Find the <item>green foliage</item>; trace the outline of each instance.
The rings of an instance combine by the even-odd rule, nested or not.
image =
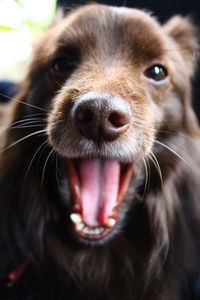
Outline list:
[[[9,31],[13,30],[13,28],[8,26],[0,25],[0,31]]]
[[[10,22],[9,15],[9,9],[8,7],[8,12],[6,17],[8,21],[6,25],[2,23],[1,18],[0,21],[0,31],[20,30],[20,26],[21,27],[25,26],[29,28],[32,34],[37,34],[41,32],[50,25],[55,14],[56,8],[56,0],[48,0],[48,5],[40,5],[40,7],[37,7],[38,5],[37,1],[31,0],[33,1],[27,0],[16,0],[12,3],[18,8],[18,10],[22,12],[22,16],[20,19],[20,24],[19,28],[15,28],[11,25],[8,23]],[[43,10],[45,18],[39,20],[39,21],[33,18],[33,16],[31,12],[31,7],[32,9],[33,7],[36,12],[38,10],[41,14],[41,10]],[[40,0],[44,2],[40,2],[41,4],[45,2],[42,0]],[[30,6],[30,9],[26,9],[29,8]]]

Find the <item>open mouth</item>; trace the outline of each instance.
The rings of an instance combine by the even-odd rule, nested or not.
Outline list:
[[[113,231],[117,224],[119,218],[118,215],[118,207],[123,200],[129,185],[133,169],[133,163],[127,163],[129,164],[121,163],[117,159],[106,158],[102,159],[98,158],[87,158],[85,159],[68,159],[68,166],[70,183],[73,199],[72,211],[70,217],[73,224],[75,233],[80,237],[86,240],[99,240],[108,235]]]

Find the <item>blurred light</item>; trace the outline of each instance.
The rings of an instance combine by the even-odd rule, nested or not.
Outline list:
[[[22,80],[24,75],[26,63],[29,59],[32,51],[32,39],[34,39],[36,35],[45,29],[49,24],[54,16],[56,5],[56,0],[16,0],[18,1],[10,0],[0,0],[0,41],[1,45],[0,50],[0,79]]]
[[[30,55],[32,48],[31,50],[30,32],[28,28],[27,27],[23,27],[20,31],[16,31],[0,32],[1,47],[0,48],[0,60],[2,65],[4,65],[10,63],[14,60],[21,61],[28,57]]]
[[[23,13],[20,9],[20,6],[13,0],[0,0],[0,25],[10,27],[15,29],[20,27],[22,18],[23,18]]]
[[[24,0],[20,2],[23,4],[24,10],[25,15],[30,19],[35,22],[40,22],[48,19],[49,17],[50,12],[55,2],[55,0]]]

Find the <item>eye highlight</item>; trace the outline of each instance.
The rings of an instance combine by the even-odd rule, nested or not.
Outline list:
[[[156,64],[150,67],[145,70],[144,75],[150,79],[154,80],[156,82],[163,81],[166,77],[167,79],[168,73],[167,68],[160,64]]]

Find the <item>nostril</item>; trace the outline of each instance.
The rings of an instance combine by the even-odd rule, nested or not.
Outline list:
[[[72,115],[73,122],[79,134],[83,137],[94,141],[99,143],[101,142],[114,140],[125,133],[128,129],[131,122],[131,113],[129,105],[125,102],[122,98],[108,94],[88,93],[77,100],[72,109]]]
[[[128,124],[130,120],[129,116],[120,112],[114,112],[110,114],[108,119],[113,126],[117,128],[123,127],[124,126]]]
[[[92,122],[93,118],[93,114],[91,110],[87,108],[80,108],[82,109],[78,109],[78,111],[76,113],[76,119],[80,122]]]

